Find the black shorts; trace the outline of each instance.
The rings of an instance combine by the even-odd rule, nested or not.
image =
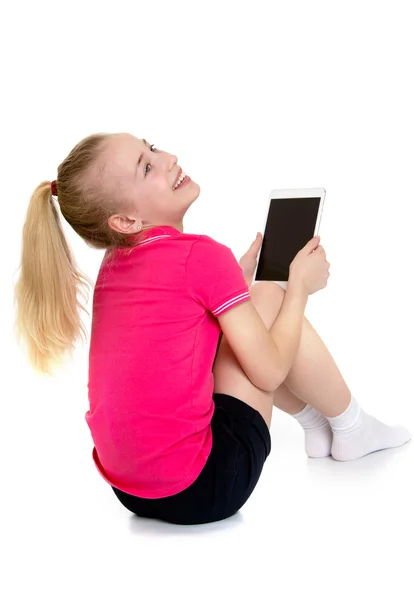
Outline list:
[[[157,499],[144,499],[126,493],[113,487],[114,492],[122,504],[130,511],[141,517],[157,519],[177,524],[190,525],[207,523],[225,519],[235,514],[246,502],[257,484],[265,461],[271,450],[271,440],[268,428],[260,413],[242,401],[226,394],[214,393],[215,411],[211,422],[213,441],[212,449],[206,464],[198,477],[189,487],[175,495]]]

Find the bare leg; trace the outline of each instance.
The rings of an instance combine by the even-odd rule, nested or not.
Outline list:
[[[334,417],[344,412],[350,404],[351,393],[334,360],[323,342],[308,320],[304,317],[301,340],[297,353],[291,368],[283,383],[293,395],[289,397],[284,390],[278,394],[275,392],[275,405],[286,410],[289,399],[292,403],[292,410],[285,411],[291,413],[298,412],[295,407],[304,408],[293,397],[313,407],[328,417]]]
[[[307,404],[301,400],[290,391],[283,382],[275,391],[273,397],[273,406],[277,408],[290,415],[293,415],[300,412]]]
[[[302,409],[305,402],[325,415],[336,416],[345,411],[350,400],[350,392],[326,347],[304,316],[301,340],[297,354],[289,373],[278,389],[273,392],[266,392],[254,386],[244,372],[237,360],[225,337],[220,340],[213,368],[214,382],[214,392],[225,393],[239,398],[260,412],[269,428],[271,423],[272,407],[276,406],[293,415]],[[252,302],[266,326],[269,330],[279,312],[283,302],[285,293],[280,286],[271,282],[258,282],[251,289]]]
[[[271,392],[264,391],[253,385],[240,366],[224,336],[220,343],[213,370],[216,392],[235,396],[258,411],[270,429],[273,405],[292,414],[302,409],[304,404],[299,404],[298,400],[308,405],[303,414],[297,416],[309,437],[309,427],[317,430],[325,428],[333,434],[331,453],[336,460],[353,460],[373,451],[402,445],[410,439],[411,435],[405,428],[387,426],[364,412],[352,396],[337,366],[324,343],[306,318],[304,316],[301,339],[298,350],[290,370],[278,390]],[[252,302],[268,329],[277,317],[284,298],[284,290],[271,282],[259,282],[251,288]],[[328,419],[329,423],[318,423],[319,417]],[[321,452],[311,454],[321,456]]]
[[[329,424],[324,415],[299,398],[288,387],[285,380],[275,391],[273,395],[273,406],[276,407],[290,415],[294,415],[304,430],[305,436],[305,450],[309,457],[318,458],[326,457],[331,454],[332,438],[332,432]],[[312,327],[307,327],[305,321],[302,335],[302,339],[305,335],[305,340],[301,339],[302,352],[303,354],[304,342],[309,336],[314,337],[314,343],[315,348],[312,347],[312,355],[317,358],[318,363],[324,364],[326,360],[326,352],[329,356],[328,362],[332,364],[332,358],[318,336]],[[319,389],[322,389],[320,380],[312,385],[318,385],[317,398],[318,409],[320,407],[319,396]],[[307,379],[305,383],[306,396],[302,396],[312,403],[312,396],[310,400],[307,392],[309,388]],[[307,348],[313,343],[308,340]],[[307,406],[308,410],[302,411]],[[305,319],[308,325],[310,325],[306,318]]]
[[[344,461],[357,459],[375,451],[401,446],[411,439],[411,432],[400,426],[391,427],[364,412],[353,397],[327,348],[307,319],[304,318],[301,340],[297,354],[283,385],[274,392],[273,404],[292,414],[300,405],[300,400],[309,405],[309,411],[297,418],[304,422],[306,450],[309,456],[320,457],[331,455],[336,460]],[[324,423],[322,414],[329,420]],[[313,415],[310,406],[316,410]]]

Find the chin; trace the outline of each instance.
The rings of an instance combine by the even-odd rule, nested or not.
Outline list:
[[[194,199],[193,201],[194,201],[199,197],[200,193],[200,187],[197,183],[193,182],[192,183],[192,188],[193,188],[192,192],[194,192],[190,195],[192,195]]]
[[[182,197],[181,201],[184,205],[186,210],[196,201],[200,194],[200,186],[193,181],[188,185],[189,189],[182,192]]]

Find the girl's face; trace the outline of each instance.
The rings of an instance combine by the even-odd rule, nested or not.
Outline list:
[[[183,232],[182,220],[187,210],[200,194],[200,186],[191,180],[175,190],[173,188],[181,172],[176,156],[160,150],[144,140],[125,133],[108,135],[107,145],[100,159],[101,166],[100,170],[106,184],[114,195],[122,198],[123,205],[128,207],[108,219],[108,224],[114,229],[122,233],[132,234],[137,232],[137,227],[141,226],[142,230],[161,225],[169,225]]]

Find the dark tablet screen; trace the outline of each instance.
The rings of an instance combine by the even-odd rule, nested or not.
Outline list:
[[[254,280],[281,281],[288,281],[290,264],[299,250],[303,248],[309,240],[313,238],[321,199],[319,196],[308,198],[279,198],[271,200],[257,271]]]

